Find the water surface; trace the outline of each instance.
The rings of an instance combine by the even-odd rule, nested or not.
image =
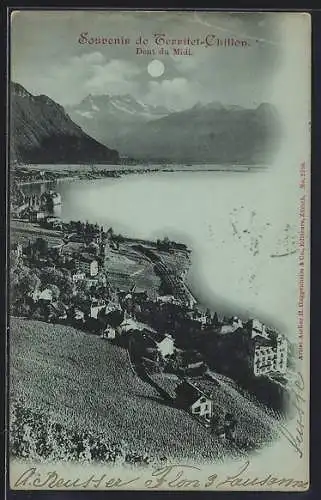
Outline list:
[[[291,336],[295,336],[295,316],[297,277],[296,232],[296,213],[289,212],[280,192],[271,180],[270,171],[226,172],[217,172],[155,173],[140,175],[129,175],[119,178],[58,182],[55,188],[62,194],[63,205],[55,210],[64,220],[79,220],[97,222],[107,228],[112,226],[115,232],[134,237],[155,239],[167,236],[172,239],[184,242],[192,249],[192,265],[189,278],[194,294],[205,304],[223,313],[238,314],[242,317],[256,316],[286,330]],[[48,184],[42,185],[29,186],[29,191],[38,192],[48,188]],[[284,203],[284,211],[279,209]]]

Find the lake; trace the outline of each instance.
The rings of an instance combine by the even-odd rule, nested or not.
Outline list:
[[[134,237],[153,239],[166,237],[186,243],[192,249],[192,266],[188,277],[193,293],[202,303],[223,314],[236,314],[243,318],[255,316],[282,330],[291,337],[296,337],[297,265],[297,207],[296,190],[286,190],[289,194],[285,197],[284,182],[269,170],[241,172],[193,172],[153,173],[95,180],[67,181],[57,183],[55,187],[62,195],[63,204],[55,212],[65,220],[87,220],[108,227],[112,226],[115,232]],[[26,191],[39,192],[48,188],[48,184],[23,187]],[[292,180],[285,179],[288,187]]]

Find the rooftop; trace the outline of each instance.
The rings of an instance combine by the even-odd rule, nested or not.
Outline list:
[[[216,391],[217,387],[217,383],[212,380],[207,380],[203,378],[199,378],[201,379],[187,379],[187,382],[193,386],[204,395],[205,395],[210,398],[212,397],[214,391]]]
[[[85,262],[91,262],[96,261],[97,263],[97,259],[94,255],[87,253],[81,253],[77,256],[77,260],[79,260]]]

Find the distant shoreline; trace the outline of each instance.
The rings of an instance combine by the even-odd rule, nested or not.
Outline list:
[[[38,184],[42,184],[54,182],[66,181],[68,180],[72,181],[76,179],[76,177],[71,177],[73,176],[69,177],[59,177],[52,179],[48,179],[28,181],[23,181],[21,182],[17,181],[18,186],[31,185]]]
[[[194,173],[207,172],[231,172],[240,173],[265,170],[267,167],[262,165],[248,166],[243,165],[224,167],[220,165],[206,166],[206,165],[198,167],[194,166],[188,166],[174,165],[170,166],[144,167],[146,166],[128,168],[128,166],[120,168],[115,166],[109,169],[107,167],[99,169],[90,169],[90,167],[80,167],[79,169],[71,170],[67,174],[66,170],[57,170],[54,165],[51,169],[43,170],[42,167],[28,166],[20,167],[16,170],[15,175],[18,186],[49,183],[52,182],[58,182],[68,180],[88,180],[108,178],[118,178],[127,175],[138,175],[156,173],[163,173],[190,172]],[[19,177],[25,177],[32,174],[32,172],[38,172],[41,168],[44,173],[42,178],[19,180]],[[50,179],[45,175],[50,175]]]

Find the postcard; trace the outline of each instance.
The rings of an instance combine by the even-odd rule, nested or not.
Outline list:
[[[8,297],[8,476],[11,490],[305,491],[309,489],[309,370],[311,29],[309,13],[288,12],[48,10],[19,10],[10,12],[10,33],[8,175],[10,190]]]

